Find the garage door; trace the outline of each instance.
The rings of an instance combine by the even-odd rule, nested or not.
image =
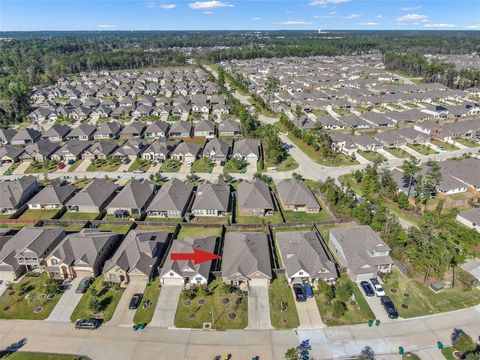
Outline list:
[[[372,278],[375,278],[376,276],[376,274],[374,273],[370,273],[366,274],[358,274],[356,278],[357,283],[358,282],[363,281],[367,281]]]
[[[13,282],[14,280],[14,273],[11,271],[0,271],[0,280],[4,281],[5,282]]]
[[[86,277],[90,277],[94,275],[89,271],[81,270],[77,270],[75,271],[76,277],[82,278]]]
[[[266,279],[252,279],[249,281],[249,285],[252,286],[268,286],[268,280]]]
[[[162,280],[163,284],[168,285],[183,285],[184,283],[183,279],[179,278],[173,278],[163,277]]]
[[[129,275],[129,279],[131,283],[137,283],[146,284],[148,280],[148,278],[144,275],[140,275],[141,274],[137,275]]]

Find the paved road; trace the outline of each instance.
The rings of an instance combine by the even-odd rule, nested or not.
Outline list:
[[[268,286],[262,286],[250,285],[248,293],[248,324],[247,329],[258,330],[262,330],[271,329],[270,310],[269,303]]]
[[[164,327],[169,328],[174,327],[174,322],[175,314],[178,302],[183,286],[181,285],[162,285],[161,291],[158,300],[150,326],[157,327]]]
[[[82,278],[78,277],[73,279],[68,289],[63,294],[55,307],[52,311],[47,319],[49,321],[54,321],[65,322],[70,323],[70,317],[77,305],[80,301],[83,295],[75,293],[75,291]]]

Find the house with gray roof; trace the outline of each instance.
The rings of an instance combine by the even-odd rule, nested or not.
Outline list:
[[[120,134],[120,138],[125,139],[127,139],[140,138],[143,134],[145,130],[146,126],[144,122],[138,121],[133,121],[122,130],[121,130]]]
[[[180,120],[179,121],[175,121],[171,126],[169,133],[170,138],[171,137],[178,138],[182,137],[183,138],[189,137],[192,135],[192,131],[193,127],[191,122]]]
[[[68,211],[73,212],[100,213],[113,198],[116,194],[118,186],[110,181],[98,178],[82,189],[72,198],[66,203]]]
[[[219,165],[223,165],[227,159],[230,151],[230,147],[228,143],[220,138],[215,138],[208,141],[203,150],[203,157],[207,157]]]
[[[33,176],[24,176],[18,179],[2,181],[0,183],[0,214],[13,214],[20,209],[38,192],[39,186],[37,178]]]
[[[372,278],[376,278],[379,273],[389,273],[392,269],[393,261],[390,255],[390,248],[370,226],[357,226],[346,228],[335,228],[330,230],[329,241],[335,253],[337,258],[347,269],[347,273],[353,280],[358,282]]]
[[[20,161],[30,161],[43,162],[50,159],[50,157],[59,147],[59,145],[48,140],[44,139],[39,139],[36,143],[30,144],[26,146],[24,151],[19,157]]]
[[[476,208],[472,209],[463,211],[458,214],[457,213],[456,220],[458,221],[469,228],[472,229],[477,230],[475,231],[480,232],[480,208]]]
[[[58,161],[74,162],[80,159],[82,155],[90,146],[89,142],[75,139],[69,141],[54,153],[51,155],[51,159]]]
[[[165,253],[171,240],[171,234],[164,231],[143,231],[131,230],[126,236],[110,259],[106,261],[103,269],[103,273],[105,280],[124,285],[131,282],[138,283],[147,283],[152,280],[157,272],[157,268]]]
[[[145,149],[147,145],[146,143],[139,139],[130,139],[117,149],[114,151],[113,156],[119,158],[124,159],[128,159],[133,161],[139,157]]]
[[[29,209],[41,210],[42,209],[61,209],[64,205],[74,194],[76,190],[75,186],[71,184],[65,183],[60,183],[62,184],[48,185],[42,189],[31,199],[27,203]]]
[[[118,122],[114,121],[110,121],[112,122],[105,122],[100,124],[96,130],[93,136],[94,139],[97,140],[112,139],[116,139],[121,130],[121,126]]]
[[[94,160],[97,159],[107,159],[107,157],[113,154],[117,147],[117,143],[115,141],[105,140],[103,141],[99,141],[95,142],[87,149],[82,153],[81,158],[84,159]]]
[[[62,142],[70,131],[71,130],[70,126],[62,124],[53,124],[48,130],[43,133],[42,138],[48,140],[52,142]]]
[[[22,128],[11,138],[10,143],[12,145],[24,145],[33,143],[37,141],[41,137],[41,133],[39,131],[32,128],[24,127],[26,128]]]
[[[397,134],[403,138],[408,144],[424,144],[429,141],[431,137],[427,134],[423,133],[412,128],[400,128],[402,129],[395,130]]]
[[[269,240],[266,234],[262,232],[227,232],[223,243],[222,266],[222,278],[224,282],[242,288],[247,288],[250,286],[268,286],[272,278]]]
[[[356,115],[353,114],[351,115],[342,116],[338,119],[349,127],[355,129],[366,129],[371,127],[371,124],[365,120]]]
[[[215,124],[212,122],[208,120],[202,120],[195,124],[194,129],[194,135],[195,137],[199,137],[214,138],[215,136]]]
[[[0,145],[2,145],[9,144],[11,140],[16,134],[17,133],[14,129],[6,128],[0,128]]]
[[[229,210],[230,198],[230,187],[223,181],[218,181],[215,183],[211,183],[207,181],[198,186],[195,198],[192,207],[192,214],[196,216],[226,216]]]
[[[165,137],[168,135],[169,123],[165,121],[155,121],[146,128],[144,135],[145,138],[154,138]]]
[[[140,217],[146,206],[152,198],[154,193],[154,185],[148,181],[143,179],[141,180],[134,179],[126,185],[124,187],[109,204],[106,209],[108,214],[112,215],[116,218],[133,217]]]
[[[232,156],[236,158],[240,158],[245,160],[251,164],[256,164],[260,157],[259,144],[257,140],[253,139],[240,139],[234,143],[233,149]]]
[[[70,234],[61,241],[46,258],[47,267],[47,271],[54,274],[58,277],[64,279],[72,279],[76,277],[82,278],[85,277],[95,277],[101,274],[102,269],[105,262],[111,255],[115,251],[121,240],[121,235],[111,232],[102,232],[95,229],[86,229],[86,228],[77,233]]]
[[[267,184],[259,180],[254,180],[253,182],[243,181],[238,183],[237,192],[238,211],[240,216],[260,216],[273,215],[275,208],[270,190]]]
[[[342,123],[334,118],[330,115],[326,116],[321,116],[317,117],[315,121],[316,123],[320,123],[323,129],[329,130],[333,130],[344,129],[346,128],[345,124]]]
[[[65,232],[63,228],[47,227],[24,227],[17,233],[7,240],[0,249],[0,280],[12,282],[29,270],[37,268],[46,265],[45,261],[51,251],[65,238]]]
[[[206,285],[208,282],[213,262],[209,261],[198,264],[195,264],[193,260],[172,260],[170,255],[173,253],[193,253],[195,249],[207,252],[214,253],[216,246],[217,238],[212,235],[207,237],[187,237],[181,241],[177,239],[173,241],[163,265],[159,272],[159,276],[161,280],[162,284],[182,285],[186,284],[199,285]]]
[[[15,146],[7,144],[1,147],[0,148],[0,163],[11,163],[18,162],[19,160],[20,155],[25,151],[25,148],[19,146]]]
[[[281,204],[284,210],[297,212],[298,211],[310,213],[318,213],[320,210],[320,206],[314,195],[308,186],[302,181],[294,179],[283,179],[277,185],[277,190]]]
[[[388,131],[384,132],[378,133],[374,135],[374,138],[380,142],[383,146],[388,147],[400,147],[406,145],[406,141],[399,134],[394,131]]]
[[[240,134],[240,127],[238,122],[233,120],[225,120],[220,122],[218,126],[218,130],[219,136],[235,136]]]
[[[182,161],[191,166],[197,158],[200,152],[200,147],[197,143],[191,142],[180,142],[177,146],[172,153],[171,156],[174,160]]]
[[[154,161],[158,161],[162,162],[166,160],[170,155],[175,147],[175,143],[173,141],[162,139],[157,139],[151,143],[145,150],[142,154],[142,158],[145,160]]]
[[[361,119],[362,118],[375,127],[388,127],[390,128],[395,126],[395,122],[386,116],[384,115],[386,114],[370,111],[372,112],[366,112],[362,114],[361,115]]]
[[[192,195],[193,185],[189,183],[185,183],[176,178],[172,178],[171,180],[163,184],[159,191],[155,195],[147,209],[147,216],[150,217],[172,218],[174,219],[183,218]]]
[[[278,232],[276,236],[276,241],[280,254],[282,263],[289,283],[305,280],[315,284],[319,281],[325,281],[332,284],[338,277],[336,266],[334,262],[330,259],[318,234],[316,231],[287,231],[285,232]]]
[[[72,140],[89,141],[93,139],[93,136],[97,128],[95,125],[85,123],[81,123],[78,127],[74,128],[67,136],[67,139]]]

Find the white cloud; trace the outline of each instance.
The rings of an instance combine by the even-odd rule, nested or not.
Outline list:
[[[352,0],[312,0],[310,3],[311,6],[325,6],[333,4],[337,4],[349,2]]]
[[[380,24],[377,22],[361,22],[363,23],[358,23],[358,25],[363,26],[376,26]]]
[[[147,9],[148,8],[159,8],[167,10],[171,10],[176,8],[177,6],[177,4],[171,3],[162,3],[158,4],[154,2],[150,2],[146,4]]]
[[[224,8],[227,7],[233,7],[233,5],[227,2],[224,2],[216,0],[212,0],[210,1],[197,1],[189,4],[189,7],[196,10],[201,9]]]
[[[427,23],[429,24],[425,24],[424,27],[429,28],[453,28],[457,27],[457,25],[449,23]]]
[[[479,24],[475,24],[469,25],[464,28],[468,29],[480,29],[480,22]]]
[[[109,24],[101,24],[97,25],[97,28],[102,29],[113,29],[118,27],[117,25]]]
[[[312,23],[302,20],[289,20],[279,23],[281,25],[307,25]]]
[[[258,17],[253,17],[252,20],[254,21],[258,21],[262,20],[262,18],[257,16]]]
[[[322,19],[331,18],[334,16],[332,15],[314,15],[313,18],[318,19]]]
[[[375,17],[377,18],[379,19],[384,17],[383,16],[379,14]]]
[[[330,15],[334,15],[338,13],[335,11],[331,11],[327,14]]]
[[[398,17],[396,20],[398,22],[424,22],[428,21],[428,17],[426,15],[414,14],[409,14]]]
[[[354,13],[346,16],[343,16],[344,19],[353,20],[351,19],[356,19],[362,16],[360,14],[356,14]]]
[[[416,10],[421,8],[421,6],[415,6],[407,7],[409,6],[404,6],[400,8],[403,11],[411,11]]]
[[[209,15],[213,14],[213,11],[205,11],[203,12],[202,13],[202,14],[207,15]]]

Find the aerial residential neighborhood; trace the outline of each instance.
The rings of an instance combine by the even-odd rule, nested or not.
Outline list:
[[[479,360],[480,350],[480,43],[477,5],[471,2],[380,2],[349,0],[147,2],[95,2],[86,7],[77,2],[46,2],[4,3],[0,27],[0,356],[14,360],[249,359]]]

